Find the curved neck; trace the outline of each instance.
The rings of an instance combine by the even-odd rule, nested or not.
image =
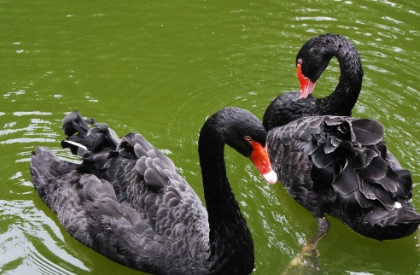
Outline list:
[[[339,82],[334,91],[327,97],[317,99],[311,95],[305,99],[299,99],[299,93],[294,92],[281,94],[270,103],[264,115],[263,122],[265,128],[268,131],[275,127],[284,125],[292,121],[305,116],[324,115],[350,116],[352,109],[356,103],[361,89],[363,74],[362,66],[358,52],[346,38],[336,35],[321,36],[322,41],[318,43],[323,49],[323,55],[320,59],[329,61],[334,56],[338,59],[340,66],[340,75]]]
[[[316,101],[316,111],[321,115],[342,115],[349,116],[351,115],[351,111],[358,99],[362,84],[363,72],[359,55],[357,51],[349,41],[337,35],[337,38],[329,44],[331,48],[330,54],[338,59],[340,67],[340,75],[339,82],[334,91],[328,97],[321,98]]]
[[[254,266],[254,253],[252,237],[247,227],[245,219],[241,215],[239,207],[234,197],[227,178],[224,159],[224,142],[213,127],[206,127],[206,124],[201,131],[199,141],[199,150],[200,162],[202,173],[204,192],[208,213],[210,232],[210,273],[223,274],[244,274],[251,273]]]

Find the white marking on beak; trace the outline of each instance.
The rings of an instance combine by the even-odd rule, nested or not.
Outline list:
[[[272,170],[271,169],[268,173],[264,174],[263,175],[263,176],[267,182],[271,184],[275,184],[277,181],[277,174]]]

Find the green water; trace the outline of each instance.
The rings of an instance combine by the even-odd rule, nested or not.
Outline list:
[[[269,102],[279,93],[298,89],[294,63],[296,53],[306,40],[315,35],[330,32],[342,34],[350,38],[361,54],[365,74],[362,91],[353,116],[376,118],[385,125],[388,146],[400,160],[403,166],[411,170],[414,184],[413,203],[420,211],[420,127],[419,80],[420,2],[411,0],[347,1],[334,0],[318,1],[180,1],[176,0],[150,1],[134,0],[106,2],[102,1],[0,1],[0,255],[0,274],[138,274],[107,259],[72,239],[59,224],[55,215],[37,196],[30,181],[29,162],[31,151],[38,145],[52,147],[61,157],[70,158],[70,154],[58,146],[63,136],[60,127],[61,120],[67,112],[77,109],[84,115],[108,123],[120,136],[132,130],[140,132],[151,142],[170,156],[196,191],[202,197],[197,148],[198,132],[206,117],[224,106],[236,106],[248,109],[261,118]],[[316,223],[311,214],[291,199],[280,184],[269,186],[262,180],[251,163],[229,148],[226,158],[228,174],[237,199],[247,220],[255,242],[255,275],[280,274],[315,230]],[[331,217],[331,231],[319,245],[322,274],[420,274],[420,232],[400,240],[378,242],[358,235]],[[338,74],[337,62],[332,62],[317,85],[316,96],[326,95],[336,86]]]

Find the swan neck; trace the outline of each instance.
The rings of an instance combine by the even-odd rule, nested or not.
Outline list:
[[[204,192],[208,213],[210,233],[209,240],[210,238],[210,268],[215,273],[234,274],[243,274],[253,269],[254,259],[253,242],[245,220],[240,213],[240,209],[236,201],[227,178],[224,157],[224,141],[217,133],[214,128],[203,127],[199,140],[199,150],[200,162],[202,173]],[[246,265],[253,265],[249,267]]]
[[[340,68],[340,74],[339,81],[334,91],[328,96],[318,100],[317,105],[320,114],[341,115],[349,116],[353,107],[356,103],[361,90],[363,73],[360,57],[357,51],[348,40],[337,36],[337,40],[332,44],[332,56],[335,56],[338,60]]]

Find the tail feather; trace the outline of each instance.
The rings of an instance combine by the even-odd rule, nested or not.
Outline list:
[[[368,236],[373,235],[375,239],[382,240],[391,239],[395,239],[407,236],[411,234],[418,229],[420,222],[420,216],[411,205],[403,205],[396,203],[394,209],[390,211],[383,208],[374,208],[364,216],[362,222],[357,224],[349,224],[357,231]],[[373,230],[365,230],[368,225]],[[360,228],[360,224],[364,224],[364,226]]]
[[[377,208],[370,212],[364,216],[364,221],[372,225],[378,225],[382,227],[385,227],[389,225],[398,224],[420,223],[420,216],[411,206],[405,205],[399,205],[398,204],[399,208],[396,207],[391,211],[381,208]]]
[[[93,119],[87,120],[88,122],[94,124],[92,129],[83,119],[78,111],[73,111],[64,118],[62,122],[62,127],[67,137],[61,144],[63,148],[70,148],[73,154],[83,156],[88,152],[97,152],[115,150],[116,146],[119,142],[117,134],[104,123],[95,123]]]
[[[62,124],[62,128],[64,132],[67,136],[71,136],[75,134],[76,132],[80,135],[86,135],[90,128],[87,124],[83,119],[78,111],[74,111],[70,113],[63,119]]]

